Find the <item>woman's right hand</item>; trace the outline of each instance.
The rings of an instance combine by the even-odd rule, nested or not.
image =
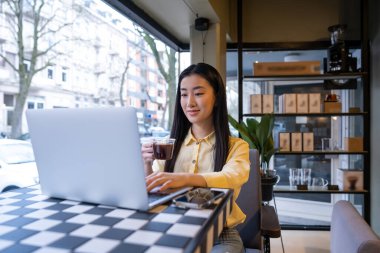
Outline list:
[[[151,143],[143,143],[142,146],[141,150],[144,163],[145,172],[146,176],[151,174],[152,172],[152,162],[154,161],[153,148],[153,144]]]
[[[151,143],[146,143],[142,144],[142,156],[145,164],[146,163],[152,163],[154,161],[153,148],[153,144]]]

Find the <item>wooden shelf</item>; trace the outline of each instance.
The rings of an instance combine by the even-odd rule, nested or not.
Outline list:
[[[243,80],[246,81],[298,81],[319,80],[335,80],[340,79],[340,80],[344,79],[348,80],[349,79],[356,79],[361,78],[368,74],[365,72],[354,72],[350,73],[344,73],[330,74],[330,73],[314,75],[305,75],[283,76],[250,76],[252,75],[243,76]]]
[[[319,187],[311,187],[310,186],[308,190],[297,190],[295,186],[292,187],[288,186],[275,186],[272,190],[276,193],[300,193],[321,194],[364,194],[368,192],[367,190],[327,190],[327,188]]]
[[[361,155],[369,153],[366,151],[347,151],[343,150],[335,151],[323,151],[320,150],[316,151],[278,151],[274,153],[277,155]]]
[[[298,117],[296,116],[305,117],[323,117],[342,116],[363,116],[368,115],[368,112],[360,112],[354,113],[346,112],[342,112],[340,113],[274,113],[273,115],[276,117]],[[257,114],[249,113],[247,114],[243,114],[242,116],[245,117],[260,117],[266,114],[258,113]]]

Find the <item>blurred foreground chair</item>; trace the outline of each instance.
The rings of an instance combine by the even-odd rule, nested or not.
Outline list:
[[[330,249],[331,253],[380,253],[380,239],[352,204],[353,203],[343,200],[341,200],[334,204],[331,222],[331,228],[330,233],[331,237],[330,244]]]
[[[277,214],[272,206],[262,204],[260,167],[259,166],[259,154],[257,150],[250,150],[250,158],[251,166],[249,179],[247,183],[243,185],[237,201],[237,203],[247,217],[244,223],[239,225],[237,228],[243,241],[244,246],[247,250],[247,252],[270,252],[270,238],[277,238],[281,236],[281,230]]]

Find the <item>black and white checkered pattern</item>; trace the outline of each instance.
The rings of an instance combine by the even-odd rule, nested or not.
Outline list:
[[[36,252],[41,253],[46,252],[50,253],[73,252],[146,252],[150,253],[159,252],[173,253],[182,252],[209,252],[215,239],[222,230],[231,209],[231,192],[227,191],[226,196],[216,205],[209,209],[199,210],[191,210],[179,209],[173,206],[163,206],[156,208],[150,212],[143,212],[125,209],[46,197],[41,194],[39,186],[34,186],[4,193],[0,195],[0,251],[5,253],[12,252]]]

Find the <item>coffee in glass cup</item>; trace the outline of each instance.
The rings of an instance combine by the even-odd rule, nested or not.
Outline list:
[[[175,139],[171,138],[162,138],[158,139],[155,139],[153,143],[153,154],[155,159],[162,160],[168,160],[172,159],[173,151],[174,147]]]

